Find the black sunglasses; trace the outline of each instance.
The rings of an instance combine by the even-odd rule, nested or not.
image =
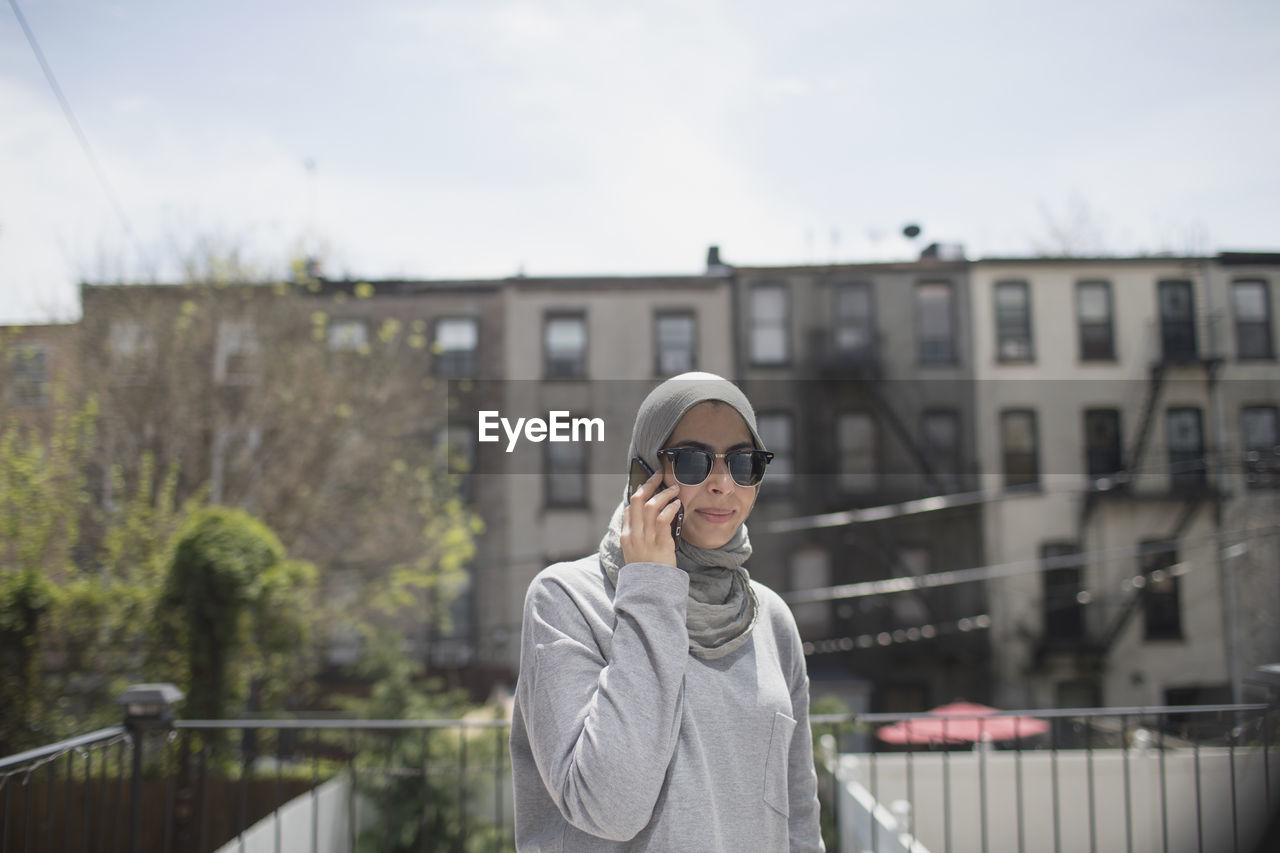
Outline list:
[[[724,453],[716,453],[696,448],[677,447],[659,450],[656,455],[671,459],[674,477],[679,484],[695,487],[705,481],[712,471],[715,459],[724,458],[729,472],[735,483],[744,487],[757,485],[763,478],[767,464],[774,457],[773,453],[762,450],[737,450]]]

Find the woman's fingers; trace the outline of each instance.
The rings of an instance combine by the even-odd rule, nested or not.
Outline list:
[[[675,546],[671,531],[671,524],[679,510],[678,485],[661,489],[661,474],[656,474],[639,487],[631,497],[624,513],[621,538],[624,556],[627,562],[659,562],[675,565]]]

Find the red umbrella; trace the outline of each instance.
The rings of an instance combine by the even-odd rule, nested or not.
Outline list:
[[[882,727],[877,732],[877,736],[885,742],[897,744],[933,744],[1012,740],[1044,733],[1049,727],[1047,722],[1031,717],[1012,715],[993,716],[1001,713],[997,709],[974,703],[956,702],[933,709],[927,717],[912,718]]]

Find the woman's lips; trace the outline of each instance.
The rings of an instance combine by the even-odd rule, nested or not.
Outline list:
[[[699,509],[695,511],[698,516],[709,523],[714,524],[720,524],[729,522],[734,514],[733,510],[707,509]]]

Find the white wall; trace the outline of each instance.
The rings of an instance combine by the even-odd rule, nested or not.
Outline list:
[[[1013,853],[1020,850],[1103,851],[1126,850],[1126,832],[1131,832],[1133,851],[1162,850],[1161,751],[1098,749],[1089,753],[1083,750],[968,753],[962,752],[841,756],[842,798],[853,798],[858,785],[870,791],[882,807],[897,800],[909,801],[917,840],[929,850],[985,850],[989,853]],[[1169,853],[1232,849],[1233,786],[1241,850],[1255,850],[1271,813],[1265,801],[1264,749],[1254,748],[1203,748],[1199,750],[1199,810],[1196,789],[1196,755],[1189,749],[1164,751],[1164,791]],[[1270,750],[1271,809],[1280,803],[1280,787],[1274,783],[1280,768],[1280,751]],[[1125,762],[1128,766],[1129,819],[1126,823]],[[1055,849],[1054,801],[1060,847]],[[986,813],[986,844],[984,848],[982,817]]]
[[[296,797],[219,849],[215,853],[351,853],[349,815],[349,777],[342,775],[330,780],[313,790]]]

